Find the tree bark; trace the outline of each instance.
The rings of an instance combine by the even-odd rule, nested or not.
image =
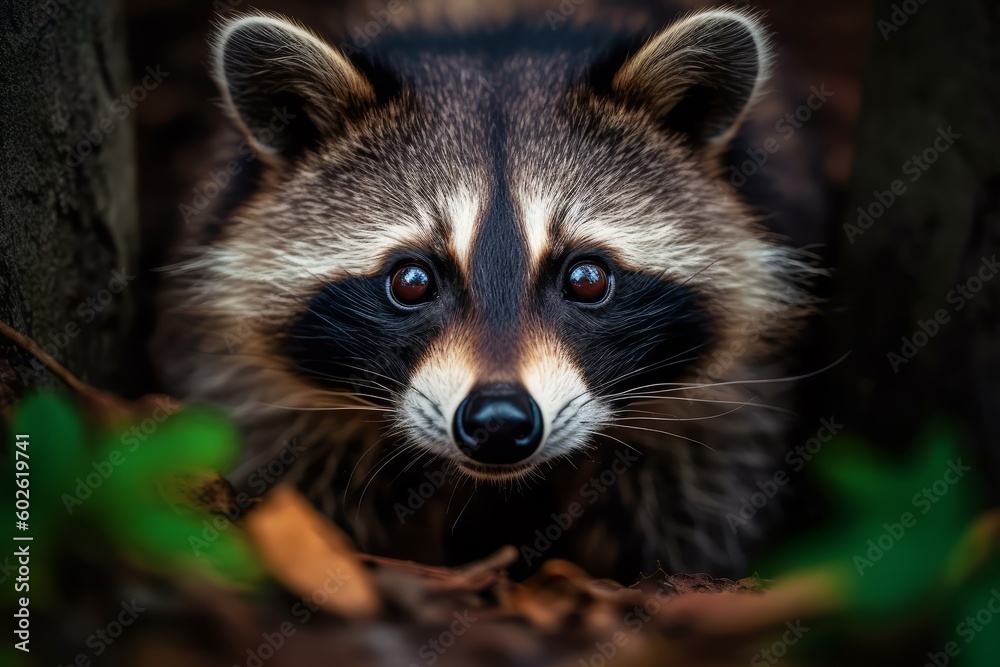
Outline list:
[[[121,3],[102,0],[11,0],[0,15],[0,255],[0,319],[37,340],[45,350],[85,380],[99,385],[114,371],[133,308],[127,283],[137,270],[139,235],[134,189],[132,123]],[[26,387],[53,385],[54,381],[40,366],[6,341],[0,339],[0,389],[0,408]]]
[[[836,349],[853,353],[840,367],[827,405],[838,407],[847,424],[879,446],[905,447],[934,414],[957,420],[962,435],[977,447],[979,471],[989,479],[1000,480],[1000,451],[995,437],[1000,429],[1000,275],[988,268],[1000,249],[1000,123],[1000,6],[993,0],[972,0],[960,3],[881,0],[877,4],[847,217],[837,236],[839,247],[833,304],[841,313],[835,325]],[[994,501],[1000,500],[1000,492],[993,484]]]

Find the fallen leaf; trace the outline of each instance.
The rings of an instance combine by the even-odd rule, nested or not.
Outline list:
[[[273,576],[295,594],[303,596],[325,611],[349,618],[374,616],[380,609],[380,601],[373,582],[349,541],[333,524],[323,517],[292,487],[284,485],[273,489],[255,509],[244,518],[243,526]]]

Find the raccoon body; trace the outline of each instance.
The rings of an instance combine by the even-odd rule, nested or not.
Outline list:
[[[753,525],[738,533],[724,518],[769,470],[783,443],[765,380],[781,375],[780,353],[809,306],[802,283],[813,271],[800,256],[772,240],[720,175],[719,159],[757,98],[769,68],[769,46],[758,20],[744,13],[720,10],[692,14],[651,35],[586,26],[551,28],[522,20],[501,29],[446,34],[420,28],[381,36],[370,53],[346,53],[292,22],[257,14],[228,21],[216,36],[215,71],[228,107],[260,165],[246,195],[187,244],[166,280],[156,349],[166,381],[181,398],[227,409],[247,438],[246,461],[231,477],[238,486],[260,493],[262,468],[296,483],[368,551],[431,562],[463,562],[506,544],[519,545],[529,567],[548,557],[570,557],[596,574],[630,577],[660,561],[670,568],[738,574]],[[720,349],[732,360],[709,375],[705,369]]]

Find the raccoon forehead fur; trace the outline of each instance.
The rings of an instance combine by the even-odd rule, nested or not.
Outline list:
[[[396,518],[386,513],[399,489],[375,474],[394,459],[449,459],[458,462],[452,486],[469,476],[502,484],[532,475],[557,496],[623,442],[642,451],[644,460],[600,500],[609,515],[624,511],[630,526],[614,551],[590,565],[599,572],[656,559],[733,572],[742,550],[722,519],[733,498],[768,465],[782,425],[759,410],[720,414],[749,400],[734,381],[765,378],[777,372],[772,355],[793,334],[810,301],[801,284],[815,271],[800,256],[766,236],[752,210],[719,179],[719,156],[758,97],[771,64],[767,40],[756,18],[741,12],[718,10],[689,15],[648,39],[584,26],[550,33],[518,24],[481,33],[447,34],[418,30],[383,36],[373,56],[347,55],[300,26],[275,16],[253,15],[227,21],[216,35],[214,69],[229,111],[263,167],[212,237],[187,245],[166,279],[157,348],[166,380],[183,397],[224,407],[245,431],[247,463],[232,475],[238,485],[291,440],[306,452],[285,473],[369,549],[393,554],[403,542]],[[522,386],[535,398],[544,421],[543,445],[522,467],[508,471],[471,468],[453,442],[452,414],[471,389],[488,383]],[[588,257],[602,263],[615,289],[600,308],[585,309],[562,298],[566,267]],[[430,270],[437,297],[420,309],[398,309],[385,289],[396,268],[415,261]],[[644,398],[671,433],[632,427],[624,405]],[[741,349],[720,382],[703,382],[711,349]],[[453,558],[442,537],[425,555],[430,561]],[[438,527],[447,507],[435,507],[421,520]],[[597,538],[606,525],[575,536],[579,546]],[[499,511],[477,500],[480,516]],[[374,483],[368,507],[358,497]]]

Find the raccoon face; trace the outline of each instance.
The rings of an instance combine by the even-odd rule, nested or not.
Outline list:
[[[228,107],[265,166],[255,192],[230,214],[219,237],[198,261],[215,287],[200,305],[237,316],[279,293],[279,318],[255,331],[243,348],[270,360],[272,394],[299,397],[300,407],[361,403],[391,412],[394,429],[413,447],[453,461],[470,476],[500,480],[528,474],[540,464],[591,447],[625,404],[656,386],[690,377],[708,349],[737,337],[741,326],[786,297],[793,259],[764,239],[741,204],[718,184],[716,159],[753,99],[768,67],[767,45],[753,19],[739,12],[715,11],[688,16],[631,53],[616,57],[613,40],[561,45],[548,33],[513,33],[489,48],[473,37],[384,47],[375,64],[352,61],[310,33],[275,17],[247,16],[225,25],[216,44],[216,70]]]

